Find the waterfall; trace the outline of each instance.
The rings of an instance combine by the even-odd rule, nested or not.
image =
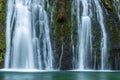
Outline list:
[[[49,4],[50,3],[46,0],[38,0],[40,1],[34,0],[8,0],[7,17],[7,27],[6,31],[7,37],[6,36],[7,47],[5,59],[5,69],[31,69],[48,70],[52,70],[53,68],[53,54],[51,42],[50,37],[49,23],[48,19],[48,15],[45,9],[45,4]]]
[[[81,18],[81,24],[78,25],[78,33],[79,41],[78,42],[79,46],[78,50],[79,48],[78,52],[79,56],[79,61],[77,62],[79,62],[78,66],[79,64],[78,68],[81,70],[85,70],[83,69],[87,68],[88,62],[87,57],[88,59],[87,55],[88,57],[90,52],[89,49],[91,49],[91,41],[92,43],[91,37],[92,33],[91,35],[91,20],[88,12],[89,12],[88,6],[89,8],[88,1],[87,0],[83,0],[81,1],[83,9],[83,10]],[[79,14],[78,12],[77,14]]]
[[[80,30],[79,37],[79,42],[80,40],[79,45],[79,51],[78,51],[80,59],[79,57],[79,59],[80,63],[79,61],[80,65],[79,63],[79,69],[82,70],[88,67],[87,65],[89,64],[87,62],[89,61],[87,60],[90,52],[89,53],[89,49],[91,49],[91,21],[89,17],[87,16],[82,16],[81,30],[79,29]]]
[[[90,7],[89,3],[91,3],[87,0],[80,0],[82,1],[78,0],[73,0],[73,7],[74,7],[78,8],[76,9],[77,11],[76,10],[77,19],[78,33],[78,52],[77,50],[78,54],[78,59],[76,68],[81,69],[79,70],[84,70],[89,68],[88,65],[88,58],[92,51],[92,34],[91,29],[92,31],[91,26],[91,17],[90,15],[91,11],[90,13],[91,9],[88,7]],[[80,8],[82,7],[82,9],[83,7],[82,12]]]
[[[102,37],[101,38],[101,58],[100,56],[101,63],[99,63],[101,66],[101,70],[103,70],[107,68],[106,66],[108,58],[106,57],[108,56],[107,53],[107,34],[105,28],[104,18],[102,8],[100,4],[100,0],[73,0],[72,5],[72,17],[77,20],[76,21],[77,23],[73,25],[73,26],[77,24],[78,30],[78,44],[76,44],[78,49],[76,52],[77,52],[77,56],[73,56],[73,60],[77,60],[77,65],[74,67],[79,70],[94,69],[95,67],[94,68],[90,66],[92,64],[93,65],[97,64],[95,62],[94,64],[89,61],[93,61],[92,60],[91,54],[93,56],[96,56],[96,54],[93,55],[93,45],[92,40],[93,42],[92,38],[93,36],[92,34],[93,22],[92,22],[95,17],[100,26],[101,30]],[[94,14],[95,13],[97,14],[97,16]],[[74,52],[73,54],[75,54]],[[94,10],[95,8],[95,11]]]
[[[107,57],[107,34],[105,28],[104,18],[102,9],[99,1],[101,0],[94,0],[95,6],[96,6],[97,14],[97,19],[100,25],[102,32],[101,46],[101,70],[103,70],[107,68],[107,66],[106,68],[108,58]]]
[[[65,62],[65,65],[62,62],[64,57],[64,59],[66,59],[66,55],[70,54],[69,53],[73,53],[73,59],[67,61],[72,61],[73,65],[73,68],[76,69],[81,70],[79,71],[90,69],[99,69],[103,70],[108,69],[108,65],[107,42],[107,33],[105,28],[106,26],[104,18],[103,9],[101,5],[102,5],[100,0],[72,0],[72,7],[71,11],[72,15],[72,24],[71,22],[72,27],[70,33],[71,34],[69,37],[71,49],[67,54],[63,55],[65,53],[67,53],[68,48],[65,48],[69,46],[69,45],[63,43],[57,46],[55,44],[55,40],[59,40],[58,39],[54,39],[54,34],[56,34],[55,30],[55,23],[54,19],[55,15],[54,15],[57,11],[55,13],[54,8],[56,7],[51,7],[51,2],[53,6],[55,4],[50,1],[51,0],[8,0],[7,6],[6,31],[6,41],[7,45],[4,68],[7,69],[27,69],[48,70],[54,70],[54,67],[56,67],[55,63],[59,65],[57,65],[57,69],[61,69],[61,67],[63,67],[67,64],[70,64]],[[94,30],[95,26],[98,30],[98,33],[100,32],[101,33],[96,36],[101,38],[98,39],[102,41],[99,42],[101,43],[97,43],[98,45],[97,50],[98,48],[100,49],[95,51],[95,49],[98,38],[95,42],[94,37],[97,33],[94,35]],[[56,61],[54,60],[57,54],[57,50],[59,51],[58,46],[61,46],[61,54]],[[118,16],[120,17],[119,8],[119,4],[114,0],[114,4],[117,5],[116,8],[118,12]],[[72,58],[72,55],[67,56]],[[68,65],[67,67],[71,66],[72,65]],[[52,34],[52,37],[49,35]],[[56,54],[53,55],[53,53],[56,53]],[[66,21],[67,23],[67,18]],[[100,52],[95,52],[98,51]]]

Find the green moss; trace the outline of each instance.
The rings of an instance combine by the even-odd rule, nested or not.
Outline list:
[[[71,0],[57,0],[56,7],[55,6],[54,21],[54,31],[53,35],[56,42],[56,44],[57,50],[56,50],[58,54],[62,54],[61,53],[62,46],[64,46],[64,50],[63,50],[66,55],[71,53],[70,49],[69,51],[70,47],[70,38],[72,25],[71,20]]]
[[[4,4],[0,3],[0,11],[2,11],[3,5]]]
[[[106,27],[108,35],[110,39],[111,45],[113,46],[117,44],[119,44],[120,38],[120,33],[119,24],[116,22],[118,21],[116,17],[111,15],[112,17],[113,18],[108,18],[107,20]],[[116,14],[111,13],[114,15]],[[117,24],[114,24],[115,23]]]
[[[0,53],[0,62],[3,62],[4,58],[3,60],[4,53]]]
[[[113,11],[114,9],[111,1],[109,0],[101,0],[105,6],[106,9]]]
[[[5,16],[7,15],[3,12],[1,13],[0,14],[0,21],[3,22],[5,21]]]
[[[64,39],[70,35],[71,25],[71,16],[70,18],[71,14],[71,3],[72,2],[68,1],[69,3],[67,4],[70,4],[65,6],[65,1],[59,1],[57,2],[56,13],[54,15],[54,19],[55,29],[54,33],[55,37],[62,37]],[[59,19],[62,19],[60,18],[61,16],[59,15],[63,13],[65,15],[61,17],[63,18],[61,22],[59,22]],[[63,11],[60,9],[65,9],[65,13],[64,10]]]
[[[6,40],[5,37],[6,39],[5,34],[6,36],[5,31],[5,24],[6,10],[6,0],[1,0],[0,3],[0,63],[3,62],[5,53],[6,45]],[[1,65],[0,64],[0,66],[1,66]]]
[[[109,10],[112,10],[112,6],[109,0],[106,0],[105,3],[105,4]]]
[[[98,36],[101,36],[100,31],[100,29],[98,25],[96,25],[98,24],[94,25],[93,32],[92,34],[94,35],[94,39],[95,41],[93,47],[97,49],[100,47],[101,39],[102,38]]]
[[[0,0],[0,23],[4,23],[5,22],[6,12],[6,0],[2,0],[1,2]]]
[[[0,40],[0,62],[3,61],[3,57],[5,53],[6,47],[6,38],[5,34],[5,30],[4,28],[3,34],[0,34],[0,38],[3,38],[1,39]]]

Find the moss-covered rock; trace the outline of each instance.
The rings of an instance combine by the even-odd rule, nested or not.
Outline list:
[[[101,0],[105,6],[105,8],[109,10],[113,10],[113,6],[111,0]]]
[[[120,23],[119,19],[117,15],[117,13],[114,6],[113,7],[114,3],[113,2],[115,1],[112,0],[101,0],[104,5],[103,5],[107,12],[107,14],[105,11],[105,16],[106,14],[105,18],[106,24],[106,28],[108,36],[108,41],[109,45],[108,43],[108,49],[109,49],[108,53],[109,57],[108,55],[109,61],[108,63],[111,63],[108,65],[111,65],[111,69],[119,69],[120,65],[120,64],[114,64],[120,59],[115,60],[116,58],[114,57],[120,58],[118,55],[120,55],[119,48],[120,50]]]
[[[6,42],[5,37],[5,23],[6,9],[6,0],[0,0],[0,67],[4,66],[3,65],[5,52],[6,46],[5,40]]]
[[[58,56],[56,57],[61,57],[60,56],[63,52],[63,55],[61,64],[61,66],[62,64],[61,69],[71,69],[72,65],[72,55],[71,51],[72,52],[70,48],[70,41],[71,27],[72,23],[71,25],[71,4],[72,0],[57,0],[55,9],[54,20],[54,25],[55,23],[54,28],[54,35],[56,43],[56,52]],[[60,58],[56,58],[58,59]]]

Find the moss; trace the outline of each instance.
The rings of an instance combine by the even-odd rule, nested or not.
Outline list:
[[[109,35],[111,45],[114,46],[117,44],[119,44],[120,38],[120,29],[118,19],[116,16],[118,16],[113,13],[108,13],[111,15],[107,17],[107,21],[106,25],[107,33],[109,34],[108,37]]]
[[[4,12],[2,13],[0,13],[1,17],[0,15],[0,21],[3,22],[5,21],[5,16],[6,16]]]
[[[105,6],[107,8],[105,9],[112,10],[113,10],[113,6],[110,0],[101,0]]]
[[[0,3],[0,64],[3,62],[4,58],[4,57],[6,46],[5,32],[5,24],[6,10],[6,0],[1,0]],[[0,66],[2,66],[1,64]]]
[[[64,55],[62,59],[63,60],[67,58],[69,57],[67,56],[71,57],[72,53],[71,55],[72,52],[70,48],[71,48],[70,44],[71,32],[72,25],[71,20],[71,0],[57,0],[55,9],[54,18],[54,33],[53,33],[56,43],[57,44],[55,44],[57,48],[56,49],[56,53],[60,55],[61,55],[62,47],[64,47],[63,50]],[[62,61],[61,65],[62,63],[64,66],[68,66],[68,64],[65,63],[65,61]],[[70,59],[68,61],[72,62],[71,60],[73,59]],[[69,63],[69,65],[72,64],[70,63]],[[70,67],[72,66],[69,66],[69,68]]]
[[[107,12],[105,15],[105,20],[106,18],[105,22],[106,20],[106,28],[109,40],[108,38],[108,44],[109,46],[108,45],[109,49],[116,48],[120,47],[119,46],[120,40],[120,28],[119,24],[120,26],[118,15],[117,17],[117,12],[114,6],[113,1],[114,0],[101,0],[104,5],[105,8]]]
[[[3,5],[4,4],[0,3],[0,11],[2,11]]]
[[[71,16],[70,18],[71,14],[71,4],[70,0],[68,4],[70,4],[65,6],[65,1],[58,1],[57,3],[56,12],[54,16],[54,20],[55,28],[54,35],[57,37],[62,37],[63,39],[69,36],[70,35],[71,25]],[[70,14],[67,14],[68,13]]]
[[[4,0],[0,1],[0,22],[4,23],[5,22],[5,18],[6,14],[5,15],[6,8],[6,4],[5,6],[6,0],[2,1]]]
[[[6,41],[5,32],[5,28],[2,34],[0,34],[0,39],[1,37],[0,42],[0,62],[3,61],[3,57],[5,53],[6,47]]]

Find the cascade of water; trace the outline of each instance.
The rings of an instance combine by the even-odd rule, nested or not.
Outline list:
[[[72,66],[74,70],[76,68],[75,64],[76,66],[76,60],[75,55],[76,57],[75,52],[75,47],[73,37],[73,32],[71,30],[71,45],[73,56],[72,64],[73,62]]]
[[[53,68],[53,54],[52,50],[50,37],[49,32],[49,26],[48,17],[45,8],[45,3],[49,4],[47,0],[38,0],[40,1],[35,0],[31,1],[32,0],[8,0],[8,4],[7,19],[7,31],[6,29],[7,36],[7,40],[6,38],[7,44],[7,48],[5,60],[5,68],[8,69],[33,69],[48,70],[52,70]]]
[[[5,68],[8,69],[31,69],[48,70],[52,70],[53,68],[53,62],[54,60],[53,53],[51,45],[49,24],[52,26],[53,20],[53,15],[52,11],[51,14],[48,18],[48,14],[45,9],[50,7],[49,2],[49,0],[23,0],[8,0],[7,20],[7,27],[6,32],[7,36],[6,39],[7,43],[7,47],[5,61]],[[93,19],[91,7],[93,1],[96,9],[95,10],[97,14],[97,20],[101,28],[102,33],[101,46],[101,69],[103,70],[107,68],[106,66],[107,62],[107,34],[105,28],[103,13],[102,8],[100,4],[100,0],[77,0],[73,0],[72,6],[72,15],[75,16],[77,22],[72,24],[73,25],[77,23],[78,31],[78,42],[77,46],[74,43],[74,38],[73,40],[74,35],[72,30],[71,33],[71,43],[74,59],[73,57],[73,62],[78,63],[76,64],[78,65],[74,64],[74,68],[81,70],[89,69],[89,60],[88,60],[92,52],[92,17]],[[63,54],[64,46],[63,44],[62,47],[62,53],[60,57],[59,67],[61,66],[61,62]],[[119,9],[118,11],[118,17],[119,15]],[[51,20],[50,23],[49,23],[49,19]],[[97,57],[96,55],[93,57]],[[94,63],[94,67],[95,69],[95,65]],[[77,55],[76,56],[76,51],[77,53]],[[77,48],[77,50],[76,50],[76,46]]]
[[[79,54],[80,58],[79,56],[80,60],[79,59],[80,63],[79,61],[80,65],[79,63],[79,69],[82,70],[86,68],[88,68],[88,63],[87,65],[88,61],[87,59],[88,57],[86,56],[89,56],[89,52],[90,54],[89,49],[91,46],[91,21],[89,17],[87,16],[83,16],[82,19],[82,24],[81,22],[82,26],[81,24],[81,30],[79,31],[81,31],[79,35],[79,42],[80,40],[79,44],[80,42],[79,47]]]
[[[107,59],[107,33],[106,33],[104,21],[103,12],[99,1],[101,0],[94,0],[95,6],[96,6],[97,14],[97,19],[100,25],[102,32],[101,46],[101,70],[102,70],[106,69]]]
[[[7,43],[6,48],[7,48],[6,51],[5,64],[5,68],[8,68],[10,63],[9,64],[10,58],[10,53],[11,49],[10,51],[11,47],[10,49],[11,41],[11,34],[12,30],[10,26],[13,26],[14,17],[16,17],[11,15],[14,15],[15,12],[13,8],[13,1],[9,0],[8,0],[8,4],[7,15],[7,20],[6,18],[7,22],[7,25],[6,23],[7,28],[6,29],[6,45]],[[13,21],[10,20],[13,19]]]
[[[12,45],[13,45],[12,52],[11,56],[13,57],[11,61],[11,68],[27,68],[25,69],[29,68],[33,68],[35,67],[34,64],[34,60],[33,55],[34,57],[33,52],[32,42],[31,29],[31,24],[28,22],[31,22],[30,12],[27,7],[28,6],[23,6],[21,2],[17,1],[15,7],[16,5],[16,15],[17,13],[16,17],[15,28],[13,36]],[[26,57],[27,55],[27,59]]]
[[[61,67],[62,60],[63,56],[63,51],[64,45],[62,43],[61,53],[59,61],[59,65],[58,69],[62,68]]]
[[[76,66],[76,59],[75,48],[73,36],[73,28],[71,31],[71,46],[73,55],[72,64],[73,62],[72,66],[74,70],[76,68],[75,64]],[[75,0],[73,0],[72,5],[71,12],[72,10],[72,16],[71,14],[72,20],[72,27],[74,27],[75,23],[74,25],[74,20],[73,16],[77,15],[76,14],[74,7],[75,9],[74,5],[75,7]]]
[[[93,51],[92,50],[92,22],[91,22],[93,18],[97,18],[97,20],[101,28],[102,33],[101,46],[101,59],[100,57],[101,63],[101,69],[103,70],[107,68],[106,66],[107,62],[107,34],[105,28],[104,20],[103,16],[103,12],[100,4],[100,0],[73,0],[72,5],[72,14],[73,18],[75,18],[77,22],[78,32],[78,42],[77,46],[78,48],[78,52],[77,50],[78,57],[74,56],[73,61],[75,62],[76,58],[77,60],[77,65],[75,67],[76,69],[83,70],[91,68],[91,67],[89,67],[91,64],[94,65],[93,67],[92,65],[92,69],[96,67],[95,66],[96,63],[94,63],[88,62],[91,60],[92,61],[90,58],[91,58],[90,54],[91,55]],[[94,12],[94,8],[97,15],[97,16],[93,14]],[[76,25],[76,23],[72,23],[75,25]],[[93,55],[96,56],[96,55],[97,54]],[[88,60],[89,58],[90,60]]]
[[[89,5],[90,1],[88,0],[73,0],[73,5],[74,9],[76,7],[77,22],[78,30],[78,59],[77,64],[79,64],[75,67],[78,69],[83,70],[89,68],[88,66],[88,62],[87,58],[88,58],[92,50],[92,38],[91,27],[91,23],[90,10]],[[81,8],[81,7],[83,8],[81,13],[81,11],[80,7]],[[83,5],[80,5],[81,4]]]

